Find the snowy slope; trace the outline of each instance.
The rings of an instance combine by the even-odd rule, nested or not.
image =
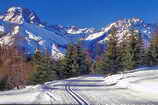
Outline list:
[[[135,70],[134,70],[124,74],[125,75],[119,74],[106,77],[99,75],[89,75],[72,78],[65,80],[52,81],[41,85],[31,86],[27,86],[26,88],[18,90],[13,90],[0,92],[0,104],[16,104],[40,104],[38,103],[45,104],[77,104],[88,105],[93,104],[97,105],[116,104],[149,104],[157,105],[158,103],[158,68],[143,68]]]
[[[143,39],[144,39],[145,42],[147,42],[151,39],[151,35],[154,29],[154,27],[152,25],[148,24],[145,23],[142,19],[136,18],[133,18],[129,19],[125,19],[119,20],[103,28],[98,32],[96,32],[92,34],[91,34],[84,40],[90,41],[94,41],[96,42],[97,40],[97,43],[102,43],[107,41],[105,40],[108,40],[109,35],[109,31],[113,28],[111,27],[115,27],[117,31],[117,35],[120,41],[122,40],[124,34],[125,36],[129,31],[131,29],[135,29],[136,31],[140,31],[141,34]],[[127,35],[128,36],[130,34],[127,34]]]
[[[0,33],[5,33],[5,35],[1,36],[0,37],[0,44],[7,44],[12,45],[10,44],[16,43],[19,48],[23,49],[25,53],[30,54],[34,53],[35,49],[38,48],[43,52],[47,50],[51,53],[53,57],[57,57],[58,58],[64,55],[66,51],[67,45],[71,43],[76,43],[80,41],[81,41],[83,47],[88,49],[95,56],[95,51],[97,46],[100,46],[104,52],[106,40],[108,40],[109,35],[109,31],[110,31],[112,27],[116,27],[118,35],[121,41],[123,35],[127,32],[132,28],[139,31],[142,35],[142,36],[146,43],[151,39],[151,34],[153,30],[154,29],[152,25],[148,24],[147,24],[141,19],[137,18],[125,19],[119,20],[113,23],[106,26],[99,30],[97,30],[93,28],[82,28],[75,26],[50,25],[43,24],[40,19],[35,13],[35,12],[25,8],[19,7],[12,7],[0,15]]]
[[[25,24],[13,24],[8,22],[0,21],[0,24],[2,28],[4,33],[8,33],[6,35],[0,38],[0,43],[3,44],[7,44],[11,45],[11,44],[15,43],[20,47],[27,53],[30,54],[34,53],[34,52],[36,48],[40,48],[42,52],[46,50],[51,51],[53,49],[53,45],[57,45],[63,47],[61,48],[65,48],[68,43],[70,43],[70,40],[68,40],[64,37],[58,35],[53,32],[47,30],[43,28],[33,24],[23,23]],[[9,27],[11,28],[8,28]]]

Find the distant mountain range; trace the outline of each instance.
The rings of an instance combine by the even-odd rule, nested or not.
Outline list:
[[[50,52],[54,58],[58,58],[64,56],[64,55],[66,51],[67,45],[71,43],[74,44],[80,41],[84,49],[85,48],[91,52],[94,57],[97,53],[99,47],[103,52],[106,46],[106,40],[108,40],[108,38],[109,34],[108,34],[112,27],[116,27],[119,38],[119,40],[121,40],[123,35],[127,33],[131,28],[134,29],[138,30],[142,34],[142,38],[147,42],[151,39],[151,34],[153,31],[155,27],[153,24],[149,24],[145,23],[142,19],[138,18],[122,19],[115,22],[106,26],[99,30],[98,30],[94,28],[82,28],[75,26],[50,25],[44,24],[36,14],[34,11],[25,8],[19,7],[11,7],[3,13],[1,13],[0,18],[0,44],[10,45],[15,44],[20,48],[23,49],[26,54],[33,54],[36,48],[38,48],[43,52],[46,50]]]

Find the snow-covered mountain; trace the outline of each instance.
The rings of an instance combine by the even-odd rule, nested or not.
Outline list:
[[[5,21],[9,21],[13,23],[16,23],[21,24],[25,22],[30,23],[36,24],[34,23],[39,24],[40,24],[40,20],[34,12],[26,8],[16,7],[12,7],[10,8],[6,11],[5,11],[3,15],[0,16],[0,20],[1,19]]]
[[[125,19],[119,20],[99,30],[97,30],[94,28],[82,28],[75,26],[50,25],[46,25],[42,23],[39,17],[32,11],[28,9],[20,7],[12,7],[0,15],[0,44],[6,44],[10,45],[15,44],[20,48],[24,50],[25,53],[30,54],[34,53],[35,49],[38,48],[42,51],[48,50],[51,54],[52,52],[52,56],[57,58],[63,56],[66,50],[68,44],[72,43],[76,43],[80,40],[84,48],[86,48],[93,53],[94,57],[96,55],[98,46],[103,52],[104,49],[106,44],[105,44],[108,39],[109,34],[108,34],[112,27],[116,27],[118,35],[121,41],[122,36],[132,28],[133,28],[141,32],[143,37],[145,41],[149,41],[151,37],[151,34],[153,30],[153,26],[149,24],[147,24],[141,19],[137,18]]]

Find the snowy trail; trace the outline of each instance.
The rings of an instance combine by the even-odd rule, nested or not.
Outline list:
[[[135,72],[130,72],[124,75],[120,74],[109,76],[105,78],[104,76],[98,75],[89,75],[71,78],[65,80],[51,81],[44,84],[43,85],[29,86],[26,88],[18,90],[13,90],[0,92],[0,104],[54,104],[67,104],[88,105],[101,105],[112,104],[117,105],[126,104],[131,105],[133,104],[138,105],[143,104],[158,105],[158,69],[154,70],[153,69],[149,69],[147,70],[139,70]]]
[[[66,91],[75,99],[75,102],[76,100],[79,105],[89,105],[88,101],[87,103],[86,100],[83,98],[78,94],[74,91],[72,90],[70,84],[71,86],[71,82],[67,82],[65,86]]]

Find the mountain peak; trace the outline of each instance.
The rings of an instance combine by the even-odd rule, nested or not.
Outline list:
[[[121,24],[119,25],[126,24],[132,25],[137,24],[138,25],[143,23],[145,21],[143,19],[136,17],[133,18],[125,19],[118,20],[116,23],[117,24]]]
[[[7,12],[13,12],[22,11],[24,9],[21,7],[17,7],[13,6],[13,7],[8,8]]]
[[[8,21],[14,23],[21,24],[25,22],[27,23],[31,23],[40,24],[40,20],[37,15],[33,11],[26,8],[18,7],[12,6],[14,7],[11,7],[1,15],[0,14],[0,19],[5,20],[3,21]]]

